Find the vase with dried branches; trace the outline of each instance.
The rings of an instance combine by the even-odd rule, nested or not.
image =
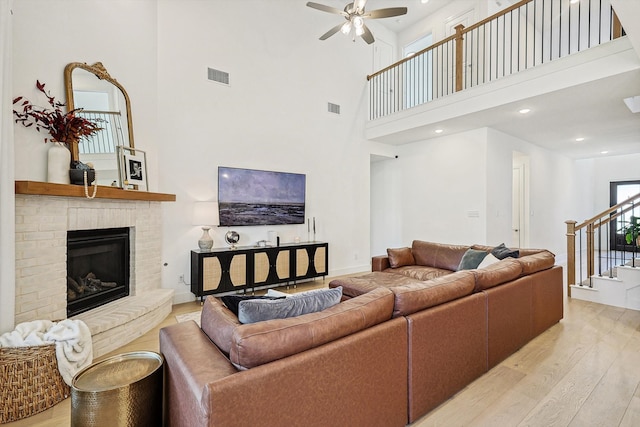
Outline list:
[[[45,90],[45,84],[36,80],[36,86],[39,91],[44,94],[51,108],[46,108],[35,105],[21,95],[13,100],[15,122],[27,127],[34,127],[37,132],[46,132],[49,136],[44,138],[45,143],[50,141],[53,143],[48,152],[48,182],[69,184],[69,171],[71,164],[70,145],[78,142],[84,137],[90,136],[102,130],[97,120],[90,120],[78,114],[83,109],[76,109],[65,112],[62,108],[66,105],[58,101]]]

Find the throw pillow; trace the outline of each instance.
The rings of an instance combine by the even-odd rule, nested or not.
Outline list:
[[[404,248],[388,248],[387,251],[389,262],[391,268],[396,268],[409,265],[414,265],[415,261],[414,257],[410,248],[406,247]]]
[[[477,269],[488,267],[488,266],[500,261],[500,260],[493,255],[489,253],[482,261],[478,266]]]
[[[480,250],[468,249],[464,254],[458,266],[458,270],[466,270],[473,269],[477,268],[487,255],[487,252]]]
[[[311,291],[300,294],[294,294],[286,298],[274,299],[257,299],[241,301],[239,305],[238,314],[238,320],[242,323],[253,323],[266,320],[287,318],[320,311],[335,305],[339,303],[342,297],[342,287]]]
[[[270,300],[277,299],[282,299],[285,297],[277,296],[261,296],[239,295],[231,295],[227,296],[224,296],[220,298],[227,308],[233,312],[237,317],[239,308],[239,302],[256,299],[266,299]]]
[[[517,258],[519,257],[519,250],[517,249],[511,249],[506,247],[504,243],[501,243],[501,244],[495,247],[491,252],[495,257],[499,259],[503,259],[508,257]]]

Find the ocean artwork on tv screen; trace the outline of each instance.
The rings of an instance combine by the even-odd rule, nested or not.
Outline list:
[[[306,176],[302,174],[224,167],[218,167],[218,201],[220,226],[278,225],[283,224],[305,224],[305,198]]]

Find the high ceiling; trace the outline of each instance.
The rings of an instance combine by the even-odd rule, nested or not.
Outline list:
[[[505,105],[467,115],[418,130],[400,135],[396,143],[408,142],[407,138],[416,140],[434,137],[431,128],[441,127],[453,132],[488,126],[542,147],[579,159],[635,153],[640,153],[640,113],[631,113],[622,100],[627,97],[640,95],[640,69],[630,72],[542,95],[532,97],[526,102],[520,102],[516,105]],[[419,0],[367,0],[367,10],[404,6],[408,7],[408,14],[400,17],[376,20],[393,32],[399,32],[424,18],[454,0],[429,0],[425,5]],[[623,25],[638,53],[640,46],[640,15],[637,10],[639,1],[635,5],[613,0],[614,7],[632,8],[618,11]],[[348,1],[333,0],[317,1],[342,9]],[[533,111],[525,117],[518,117],[517,109],[524,108],[524,104]],[[502,7],[509,5],[510,0],[501,0]],[[579,137],[583,137],[584,141],[575,141]]]

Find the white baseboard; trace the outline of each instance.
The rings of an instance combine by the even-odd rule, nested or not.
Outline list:
[[[329,277],[332,277],[345,275],[359,273],[366,274],[371,272],[371,264],[363,264],[365,265],[353,266],[336,270],[331,270],[329,273]]]
[[[185,291],[187,292],[175,292],[173,296],[173,305],[185,303],[195,301],[196,299],[194,294],[189,291]]]

